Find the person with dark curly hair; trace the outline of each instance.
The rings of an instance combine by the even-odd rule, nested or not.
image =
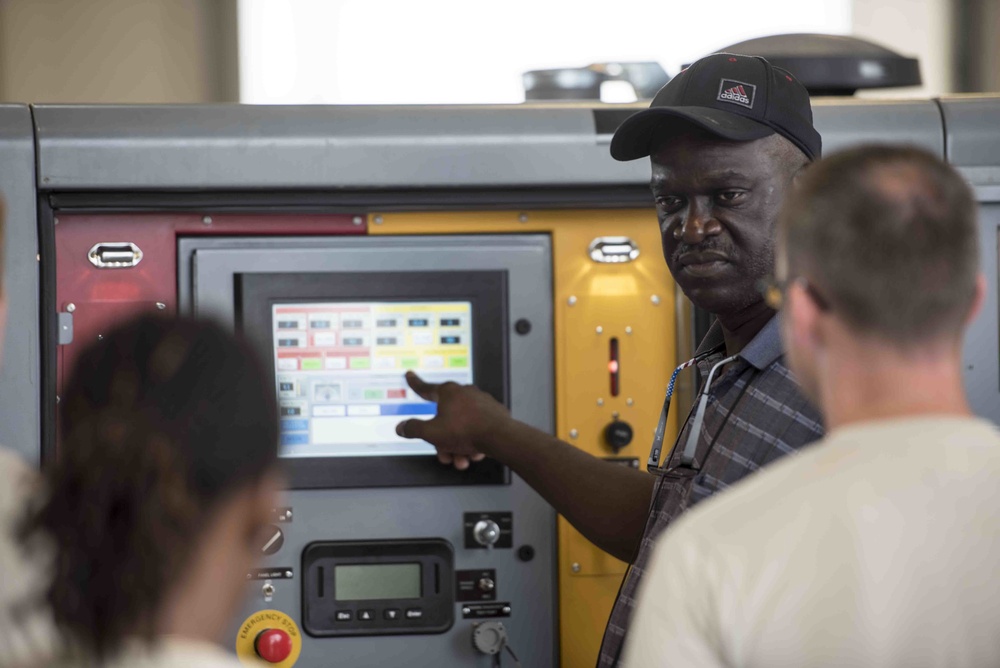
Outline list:
[[[217,667],[241,665],[216,643],[241,605],[247,571],[252,567],[259,534],[276,503],[281,481],[277,460],[277,412],[267,375],[247,344],[212,323],[144,316],[113,331],[81,354],[63,397],[58,462],[46,472],[47,494],[23,530],[24,541],[45,540],[53,549],[52,578],[45,599],[67,647],[61,662],[69,666]]]

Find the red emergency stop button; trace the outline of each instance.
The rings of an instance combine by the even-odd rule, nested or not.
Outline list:
[[[280,663],[287,659],[291,653],[293,648],[291,639],[288,633],[279,629],[266,629],[258,634],[254,642],[254,648],[258,656],[265,661],[272,663]]]

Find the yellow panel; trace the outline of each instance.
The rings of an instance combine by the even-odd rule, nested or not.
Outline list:
[[[628,209],[624,210],[595,210],[386,213],[369,216],[370,234],[547,233],[552,238],[553,258],[557,436],[598,457],[616,456],[603,439],[603,431],[616,413],[633,427],[634,439],[617,456],[637,458],[643,470],[668,379],[675,365],[674,284],[662,258],[658,226],[653,210]],[[559,532],[560,647],[562,668],[593,667],[608,616],[626,565],[597,548],[560,517]],[[627,236],[640,248],[640,256],[633,262],[617,264],[593,263],[587,252],[590,241],[601,236]],[[613,336],[619,340],[620,395],[610,396],[609,342]],[[676,428],[675,412],[664,441],[672,444]]]

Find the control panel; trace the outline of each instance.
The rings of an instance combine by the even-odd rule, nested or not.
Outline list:
[[[515,650],[524,664],[547,666],[557,663],[556,522],[553,510],[522,480],[494,459],[479,461],[463,472],[439,463],[429,444],[397,438],[393,427],[403,419],[432,419],[437,408],[407,389],[403,373],[412,369],[429,381],[473,383],[507,405],[515,417],[554,433],[551,290],[538,289],[551,281],[551,248],[545,234],[471,237],[184,239],[178,243],[178,267],[189,270],[190,301],[183,304],[243,331],[268,364],[278,402],[281,440],[278,449],[290,481],[284,503],[260,537],[260,565],[248,574],[247,619],[277,610],[299,624],[298,636],[269,618],[250,629],[234,628],[240,655],[288,666],[287,639],[299,638],[298,668],[333,665],[486,666]]]
[[[454,622],[453,607],[454,552],[451,544],[443,539],[427,540],[318,542],[306,547],[302,557],[303,586],[302,599],[302,621],[307,634],[319,637],[361,635],[393,635],[443,632],[449,629]]]

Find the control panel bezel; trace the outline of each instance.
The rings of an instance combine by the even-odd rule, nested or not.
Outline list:
[[[318,541],[305,546],[302,557],[302,627],[309,636],[320,637],[425,634],[437,634],[447,632],[454,624],[454,551],[451,543],[443,539],[408,539],[403,540],[353,541]],[[421,567],[421,594],[420,598],[365,600],[337,600],[334,569],[338,566],[403,564],[419,563]],[[397,618],[389,619],[386,612],[397,610]],[[361,617],[363,612],[368,612],[370,618]]]
[[[273,352],[271,305],[278,302],[286,303],[323,301],[360,302],[383,299],[402,302],[431,300],[468,301],[472,306],[473,353],[472,358],[475,385],[509,407],[508,272],[488,271],[357,272],[244,273],[236,275],[239,322],[244,334],[258,350],[262,359],[270,359]],[[291,457],[283,459],[292,489],[313,489],[477,485],[510,485],[510,471],[497,461],[487,458],[461,471],[453,467],[441,466],[434,455],[416,455],[343,457]],[[267,371],[274,384],[274,369],[269,365]]]

